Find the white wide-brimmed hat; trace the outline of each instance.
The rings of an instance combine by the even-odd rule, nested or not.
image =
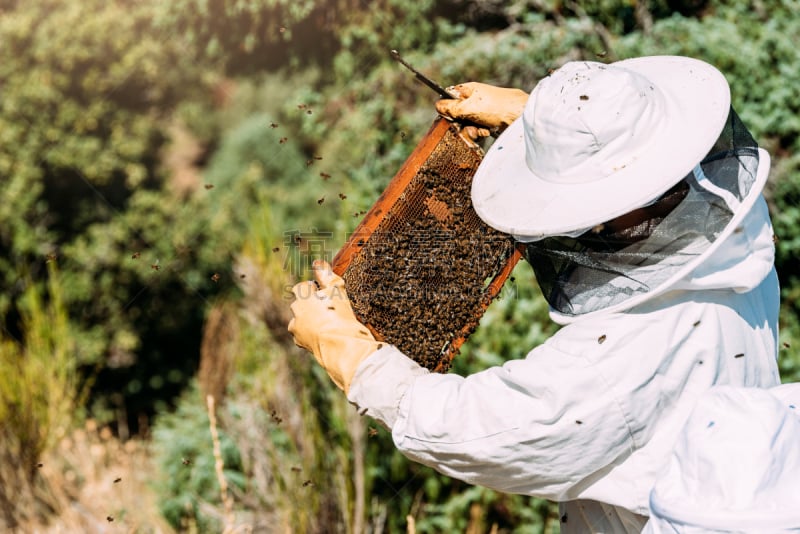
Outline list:
[[[529,97],[522,115],[503,132],[489,149],[474,178],[472,189],[472,201],[477,214],[490,226],[524,240],[533,240],[552,235],[568,235],[612,219],[651,202],[685,177],[703,158],[714,144],[723,128],[730,109],[730,90],[724,76],[713,66],[696,59],[673,56],[653,56],[625,60],[609,64],[585,61],[569,62],[539,82]]]

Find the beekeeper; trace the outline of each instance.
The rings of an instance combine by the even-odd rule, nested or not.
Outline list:
[[[474,178],[471,199],[483,221],[527,244],[526,257],[551,308],[551,317],[564,327],[524,358],[465,377],[430,373],[392,346],[378,343],[355,318],[340,279],[324,263],[317,267],[317,292],[313,281],[296,285],[291,330],[297,344],[310,350],[352,403],[390,429],[397,448],[408,457],[452,477],[502,491],[559,501],[562,532],[640,532],[647,521],[649,493],[698,397],[715,384],[769,388],[779,383],[776,359],[779,296],[771,225],[762,191],[769,171],[769,156],[755,142],[730,105],[730,89],[722,73],[706,63],[690,58],[661,56],[631,59],[609,64],[583,61],[567,63],[539,82],[529,97],[520,91],[473,83],[455,87],[462,98],[437,103],[438,112],[455,119],[468,119],[489,129],[508,127],[492,144]]]
[[[651,518],[644,530],[649,534],[694,534],[724,532],[750,533],[755,534],[800,532],[800,382],[766,389],[725,386],[714,387],[701,397],[680,434],[675,448],[657,479],[650,498]]]

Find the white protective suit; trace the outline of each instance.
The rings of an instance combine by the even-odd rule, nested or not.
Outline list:
[[[644,531],[649,534],[668,534],[735,533],[770,534],[800,532],[800,382],[775,387],[769,390],[723,386],[713,388],[699,400],[651,494],[651,518]]]
[[[740,204],[726,230],[688,271],[632,304],[572,317],[553,315],[564,327],[544,344],[533,349],[526,357],[466,377],[429,373],[392,346],[385,346],[360,364],[347,397],[362,411],[389,427],[398,450],[410,458],[457,479],[506,492],[536,496],[561,502],[561,532],[640,532],[647,521],[649,494],[698,398],[715,384],[769,388],[780,383],[776,364],[779,293],[774,261],[773,234],[762,190],[769,164],[769,157],[762,152],[758,182]]]

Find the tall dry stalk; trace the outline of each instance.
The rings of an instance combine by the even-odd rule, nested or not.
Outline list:
[[[213,452],[215,460],[215,468],[216,474],[220,487],[220,494],[224,509],[225,527],[224,525],[223,534],[231,534],[235,528],[235,519],[233,509],[233,502],[228,491],[227,481],[224,474],[224,462],[221,451],[221,448],[217,426],[215,404],[213,395],[207,395],[206,399],[209,419],[209,426],[213,444]]]

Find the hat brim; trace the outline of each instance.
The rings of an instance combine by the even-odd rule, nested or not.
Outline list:
[[[472,199],[476,212],[487,224],[500,231],[528,240],[570,233],[602,223],[642,206],[661,195],[687,175],[711,148],[722,130],[730,109],[730,91],[724,76],[713,66],[695,59],[675,56],[651,56],[620,61],[614,64],[643,75],[656,85],[665,97],[665,114],[663,125],[630,164],[601,179],[579,183],[560,184],[542,179],[529,169],[525,160],[525,143],[522,118],[517,119],[498,138],[489,149],[473,180]]]

